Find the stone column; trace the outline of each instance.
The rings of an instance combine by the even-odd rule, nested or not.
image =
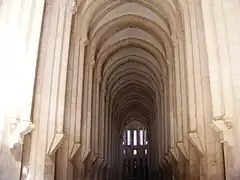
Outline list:
[[[98,69],[96,68],[98,67],[94,68],[93,76],[93,87],[92,96],[93,94],[92,100],[93,98],[92,107],[92,133],[92,139],[91,143],[92,149],[93,161],[98,162],[99,162],[100,154],[100,145],[102,142],[100,141],[101,131],[105,130],[103,126],[104,124],[103,120],[102,123],[100,117],[99,112],[99,108],[101,103],[99,99],[99,90],[100,86],[102,83],[102,79],[101,75],[98,74],[95,69]],[[93,57],[92,59],[94,59]]]
[[[99,112],[99,117],[97,118],[101,119],[99,121],[101,129],[99,129],[99,154],[100,158],[102,158],[104,162],[105,161],[107,160],[107,143],[108,143],[106,139],[108,134],[108,127],[106,115],[107,108],[103,107],[105,106],[109,103],[106,100],[106,92],[105,87],[102,87],[103,83],[102,82],[99,86],[101,85],[100,90],[101,88],[100,97],[99,96],[100,101],[99,104],[101,108]]]
[[[170,106],[170,122],[173,122],[175,118],[176,120],[176,127],[177,137],[176,141],[179,143],[183,143],[183,135],[182,130],[183,132],[182,112],[182,99],[181,81],[180,76],[181,78],[180,66],[180,62],[178,48],[178,41],[177,37],[172,37],[174,48],[174,64],[170,64],[169,67],[169,82],[172,84],[169,84],[169,91],[171,92],[172,87],[175,87],[175,94],[171,94],[169,95],[170,99],[174,98],[173,99],[174,103],[173,106]],[[174,130],[174,124],[170,126],[173,128],[173,132]],[[173,142],[174,145],[174,139],[172,140],[170,141]],[[174,137],[174,135],[173,134],[173,139]],[[174,147],[175,146],[171,147],[174,148]]]
[[[116,133],[115,126],[115,122],[113,122],[112,127],[112,134],[111,147],[112,161],[112,167],[113,173],[113,177],[116,177],[115,170],[116,172],[116,149],[115,151],[116,147]]]
[[[71,25],[71,18],[72,14],[71,9],[71,5],[67,1],[56,1],[52,2],[46,1],[45,7],[43,28],[40,51],[38,68],[36,82],[36,87],[34,103],[33,118],[35,122],[37,122],[36,126],[31,138],[31,142],[29,164],[29,178],[34,179],[43,179],[47,180],[54,179],[55,173],[55,154],[62,142],[63,138],[63,128],[65,99],[65,95],[68,55]]]
[[[110,128],[110,123],[108,117],[108,113],[109,109],[108,108],[110,103],[109,100],[110,100],[108,95],[107,94],[106,90],[105,93],[104,92],[102,102],[105,102],[103,108],[104,108],[103,119],[105,122],[105,127],[106,127],[104,135],[104,145],[103,143],[104,151],[104,158],[107,163],[106,168],[106,178],[109,179],[109,175],[110,161],[109,154],[110,156],[109,147],[109,138],[110,132],[109,134]],[[105,89],[107,87],[103,87],[105,91]]]
[[[188,126],[189,122],[188,115],[188,108],[187,101],[188,97],[187,90],[187,77],[186,70],[187,72],[186,65],[186,60],[185,51],[185,46],[184,31],[182,31],[182,26],[184,25],[180,23],[181,22],[181,18],[179,15],[178,20],[181,25],[178,29],[176,36],[175,43],[177,43],[177,51],[178,57],[174,60],[179,62],[179,75],[176,75],[176,79],[177,77],[181,83],[180,82],[181,90],[181,111],[179,111],[181,114],[181,120],[180,124],[182,124],[182,128],[179,129],[182,131],[182,142],[180,141],[177,142],[177,146],[182,155],[187,159],[188,143]],[[184,16],[187,16],[188,12],[181,9],[181,12],[185,13]],[[177,132],[175,135],[177,141],[178,137]],[[189,21],[185,20],[183,21],[186,23]],[[176,127],[175,130],[176,132]]]
[[[174,51],[174,63],[171,62],[167,65],[169,65],[168,74],[168,78],[163,78],[164,84],[164,88],[163,97],[164,105],[162,105],[167,107],[163,110],[167,114],[166,119],[163,119],[168,122],[169,141],[169,153],[167,154],[170,154],[174,157],[177,162],[178,160],[178,150],[176,145],[181,143],[182,145],[183,143],[182,124],[181,103],[181,81],[179,80],[180,74],[178,54],[178,45],[177,41],[174,37],[173,39]],[[172,87],[176,87],[175,92]]]
[[[160,134],[160,139],[161,139],[159,143],[160,143],[160,148],[161,150],[160,149],[159,159],[159,163],[160,165],[164,157],[164,139],[163,141],[164,137],[164,115],[165,117],[164,112],[164,94],[162,89],[161,95],[160,110],[161,110],[160,129],[161,133]]]
[[[91,150],[91,154],[94,155],[94,148],[93,150],[91,145],[92,133],[91,135],[92,127],[92,95],[93,77],[93,71],[95,64],[95,60],[93,59],[88,60],[87,58],[87,61],[87,76],[85,76],[87,81],[86,81],[84,86],[85,91],[86,99],[86,109],[83,109],[83,113],[85,113],[85,117],[83,119],[84,123],[83,124],[85,125],[83,129],[86,129],[83,131],[82,142],[82,152],[84,157],[88,156],[86,154],[90,152]],[[91,162],[93,157],[91,157],[90,160]]]
[[[106,101],[105,110],[106,108],[106,117],[105,117],[108,124],[108,128],[107,133],[108,133],[106,137],[107,156],[108,166],[108,174],[107,172],[108,179],[111,179],[112,166],[111,161],[112,163],[111,150],[111,143],[112,133],[112,129],[111,112],[112,102],[109,96],[109,94],[107,94]]]

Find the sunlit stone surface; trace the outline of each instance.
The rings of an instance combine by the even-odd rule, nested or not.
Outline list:
[[[17,0],[0,0],[0,171],[0,180],[170,180],[240,180],[240,70],[240,25],[239,21],[240,5],[238,0]]]

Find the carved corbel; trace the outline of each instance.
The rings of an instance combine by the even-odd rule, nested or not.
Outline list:
[[[84,46],[84,47],[88,46],[89,42],[88,38],[86,37],[88,36],[82,36],[80,39],[82,43]]]
[[[45,3],[46,8],[47,7],[52,5],[54,0],[46,0]]]
[[[178,39],[174,36],[172,36],[171,39],[172,39],[172,43],[175,49],[178,45]]]
[[[72,3],[72,14],[74,15],[78,12],[79,6],[76,1],[77,0],[73,0]]]
[[[175,148],[170,148],[168,156],[169,155],[170,157],[170,155],[177,161],[175,162],[179,162],[179,153],[178,155]]]
[[[184,11],[184,9],[182,5],[180,5],[179,7],[178,5],[178,9],[182,14]]]
[[[85,162],[88,158],[91,153],[91,149],[88,149],[83,153],[82,162]]]
[[[9,148],[13,148],[16,144],[23,144],[24,136],[29,133],[34,129],[34,124],[29,120],[23,120],[19,118],[9,118],[10,130],[12,136],[12,140],[11,147]]]
[[[79,43],[80,43],[80,45],[85,47],[88,46],[89,42],[89,41],[87,37],[88,36],[78,35],[76,38],[76,42]]]
[[[64,134],[62,133],[55,133],[54,138],[53,137],[52,142],[49,148],[48,149],[48,155],[50,156],[54,155],[61,145],[64,139]]]
[[[165,155],[164,156],[162,160],[162,163],[164,167],[169,168],[167,167],[171,167],[171,163],[168,155],[167,154]]]
[[[96,63],[95,64],[95,60],[93,60],[89,61],[88,65],[89,63],[89,68],[93,69],[94,68]]]
[[[95,153],[91,152],[91,162],[93,166],[97,161],[99,157],[98,153]]]
[[[192,132],[190,133],[189,134],[188,140],[189,138],[189,140],[199,153],[202,155],[204,154],[204,150],[205,150],[203,146],[199,136],[197,132]]]
[[[106,167],[108,163],[106,159],[105,161],[103,158],[103,163],[101,165],[102,169]]]
[[[104,165],[104,158],[100,157],[99,157],[96,162],[95,167],[96,168],[98,169],[101,168],[102,165]]]
[[[103,77],[99,76],[97,78],[97,83],[100,84],[102,83],[102,78]]]
[[[176,146],[177,144],[177,147],[184,157],[188,160],[189,160],[189,155],[187,149],[185,147],[183,142],[177,142]]]
[[[80,148],[81,148],[81,144],[80,143],[76,143],[76,141],[70,151],[69,155],[69,159],[72,160],[73,160],[73,159],[77,153]]]
[[[171,167],[172,163],[170,159],[169,154],[165,154],[164,157],[164,158]]]
[[[110,100],[110,99],[109,95],[105,94],[106,96],[106,101],[109,102]],[[107,91],[106,90],[106,92],[107,92]]]
[[[222,115],[213,117],[213,120],[211,124],[210,125],[215,132],[219,133],[220,137],[220,141],[221,143],[225,143],[229,146],[232,146],[233,144],[233,134],[232,136],[233,123],[230,117],[226,116],[226,114],[224,114]]]
[[[233,122],[230,120],[232,119],[227,116],[226,115],[225,113],[224,115],[213,117],[213,119],[216,123],[217,121],[221,122],[221,120],[227,129],[232,129],[233,127]]]

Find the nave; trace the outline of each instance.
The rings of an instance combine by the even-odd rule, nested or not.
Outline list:
[[[61,0],[0,0],[0,43],[4,42],[0,49],[0,57],[5,60],[0,63],[0,71],[3,82],[0,105],[0,119],[6,120],[0,122],[0,180],[206,180],[240,180],[239,142],[240,138],[239,120],[240,114],[239,82],[240,32],[239,18],[240,6],[238,0]]]

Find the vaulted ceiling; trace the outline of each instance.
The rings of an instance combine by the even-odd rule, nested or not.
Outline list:
[[[111,114],[112,120],[117,122],[118,127],[123,128],[126,124],[132,120],[137,120],[143,123],[148,128],[152,120],[159,118],[157,115],[162,107],[160,101],[163,101],[164,88],[168,87],[169,64],[173,62],[174,55],[173,40],[180,33],[176,31],[181,24],[180,6],[177,0],[167,0],[162,1],[156,0],[141,1],[137,0],[106,1],[102,0],[97,1],[86,1],[82,5],[83,10],[82,15],[80,31],[88,37],[89,45],[88,47],[92,58],[96,60],[96,67],[94,73],[95,80],[101,76],[102,83],[102,87],[106,88],[108,94],[110,98]]]

